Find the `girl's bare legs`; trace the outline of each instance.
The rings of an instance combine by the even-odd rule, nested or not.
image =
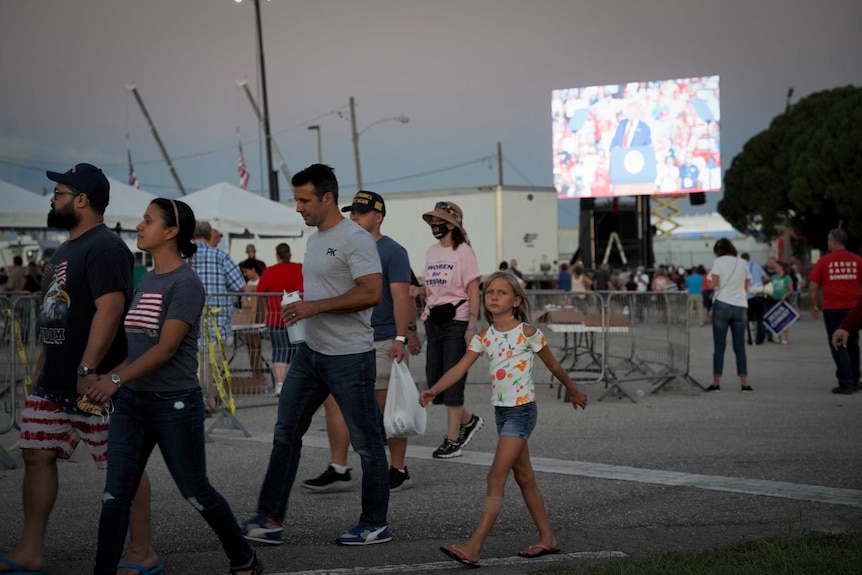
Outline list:
[[[522,454],[527,454],[525,440],[509,436],[500,436],[498,442],[493,462],[487,476],[487,495],[488,499],[483,507],[478,523],[472,535],[466,543],[457,546],[470,560],[475,562],[479,561],[483,544],[493,527],[499,514],[499,510],[493,510],[493,504],[489,505],[489,501],[500,501],[504,495],[505,486],[509,473],[520,461]]]
[[[514,477],[520,488],[524,501],[539,532],[539,538],[535,545],[553,549],[557,547],[558,543],[551,528],[545,504],[534,473],[529,455],[528,445],[524,441],[524,447],[514,467]]]

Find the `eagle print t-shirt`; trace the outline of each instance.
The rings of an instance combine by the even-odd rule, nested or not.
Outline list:
[[[493,406],[510,407],[535,402],[535,389],[531,374],[535,354],[546,346],[545,336],[538,328],[533,335],[528,337],[523,333],[526,324],[522,323],[508,331],[498,331],[492,326],[472,339],[469,348],[473,352],[487,354],[489,361],[489,371],[492,384],[492,402]]]
[[[152,270],[143,276],[136,291],[124,324],[127,336],[129,353],[128,362],[132,363],[158,343],[164,323],[169,319],[177,319],[189,324],[189,329],[173,357],[150,373],[136,380],[125,383],[131,389],[138,391],[166,391],[195,388],[199,385],[197,377],[197,341],[205,295],[203,286],[196,272],[189,265],[183,265],[170,272],[157,275]]]

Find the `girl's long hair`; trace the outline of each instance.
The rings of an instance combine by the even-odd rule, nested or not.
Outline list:
[[[530,307],[528,297],[517,276],[509,270],[494,272],[485,278],[483,284],[484,288],[488,288],[493,280],[500,279],[506,281],[515,296],[520,297],[522,303],[513,309],[513,314],[515,318],[522,322],[530,323]],[[484,311],[484,315],[489,324],[493,324],[493,316],[484,305],[484,292],[482,298]]]

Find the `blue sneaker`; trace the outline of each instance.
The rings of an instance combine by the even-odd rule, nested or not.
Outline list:
[[[349,531],[339,536],[336,541],[338,544],[345,545],[354,545],[354,546],[375,544],[388,542],[392,540],[391,532],[386,525],[378,528],[368,525],[359,524]]]
[[[282,544],[283,526],[271,523],[264,517],[258,514],[252,518],[245,521],[241,524],[241,531],[242,535],[245,539],[274,545]]]

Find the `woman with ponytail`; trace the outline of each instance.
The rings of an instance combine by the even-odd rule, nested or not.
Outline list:
[[[195,271],[184,261],[198,249],[192,240],[196,220],[191,208],[181,201],[159,198],[151,202],[137,228],[137,247],[153,255],[154,269],[142,276],[124,323],[128,341],[128,358],[109,375],[101,376],[86,394],[97,402],[112,400],[114,405],[108,442],[109,461],[100,519],[95,574],[116,575],[118,568],[137,569],[133,564],[119,565],[128,524],[130,505],[153,448],[158,446],[170,473],[185,500],[191,503],[218,536],[230,561],[230,575],[256,575],[263,572],[260,561],[241,534],[239,526],[228,503],[210,483],[206,474],[204,426],[204,404],[197,376],[197,340],[205,295],[203,286]],[[154,574],[162,571],[159,566],[141,573]]]

